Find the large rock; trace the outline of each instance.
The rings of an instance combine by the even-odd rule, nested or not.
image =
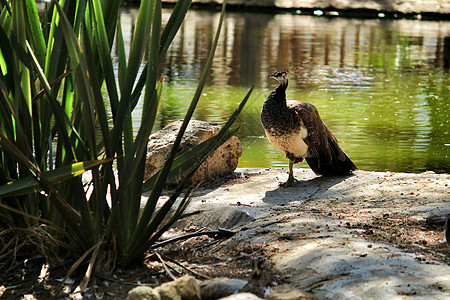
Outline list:
[[[191,178],[189,184],[194,185],[209,180],[216,177],[232,174],[237,166],[239,157],[242,155],[242,147],[238,138],[233,136],[226,142],[212,153],[203,163]],[[147,148],[146,169],[144,178],[147,179],[161,169],[169,155],[177,135],[182,123],[182,120],[171,123],[159,131],[150,136]],[[178,151],[180,154],[216,135],[220,129],[217,124],[203,121],[191,120],[183,138]],[[169,184],[176,185],[184,178],[182,173],[181,175],[170,181]]]

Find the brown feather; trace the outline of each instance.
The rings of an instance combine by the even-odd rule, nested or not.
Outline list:
[[[312,104],[300,101],[292,101],[287,101],[288,110],[295,112],[299,120],[308,131],[308,135],[304,140],[308,147],[308,152],[306,158],[306,160],[313,171],[318,175],[342,175],[349,174],[357,168],[340,147],[336,138],[326,124],[321,119],[317,109]]]

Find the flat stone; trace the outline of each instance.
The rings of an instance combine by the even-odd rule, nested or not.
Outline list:
[[[208,206],[205,206],[199,215],[194,218],[188,218],[179,222],[178,228],[191,228],[189,227],[202,228],[214,229],[221,228],[229,229],[233,228],[250,223],[255,220],[249,213],[244,210],[244,208],[239,208],[234,206],[226,207],[222,207],[216,208],[212,210],[207,209]]]
[[[197,170],[190,179],[189,184],[196,185],[205,181],[221,176],[232,174],[238,164],[238,160],[242,154],[242,147],[238,138],[233,136],[216,150],[212,152]],[[146,180],[162,168],[170,154],[172,147],[182,123],[182,121],[176,121],[169,124],[162,129],[156,132],[150,136],[147,147],[146,166],[144,178]],[[190,149],[216,135],[220,130],[219,126],[215,123],[193,120],[191,120],[186,130],[177,153],[181,154]],[[178,185],[184,178],[185,174],[181,174],[168,182],[171,185]]]
[[[214,278],[216,279],[206,280],[200,284],[201,298],[202,299],[214,300],[221,299],[230,295],[236,293],[244,287],[247,283],[247,281],[239,279],[231,278]]]

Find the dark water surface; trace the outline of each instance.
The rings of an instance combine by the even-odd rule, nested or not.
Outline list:
[[[288,99],[301,100],[315,104],[325,122],[337,137],[342,147],[360,169],[382,171],[420,172],[427,170],[438,172],[450,172],[450,82],[446,64],[450,50],[450,21],[440,21],[330,18],[289,14],[248,13],[230,12],[227,16],[211,72],[194,118],[223,124],[232,113],[249,89],[254,85],[255,91],[237,123],[243,127],[238,134],[244,149],[239,167],[287,167],[286,157],[272,146],[264,135],[259,116],[263,102],[277,83],[267,78],[268,74],[280,69],[290,69],[290,79],[287,93]],[[182,28],[168,52],[162,71],[165,76],[165,85],[158,118],[159,129],[170,121],[182,118],[192,97],[208,54],[219,17],[217,12],[198,10],[189,13]],[[125,39],[129,40],[133,22],[137,17],[137,9],[123,8],[121,17]],[[139,109],[134,116],[138,125],[140,121]],[[163,16],[166,20],[169,15],[168,9]]]

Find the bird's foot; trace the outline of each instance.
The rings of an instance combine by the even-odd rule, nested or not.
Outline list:
[[[283,183],[280,183],[279,186],[284,187],[293,187],[296,183],[300,182],[298,180],[293,177],[289,177],[287,181]]]

